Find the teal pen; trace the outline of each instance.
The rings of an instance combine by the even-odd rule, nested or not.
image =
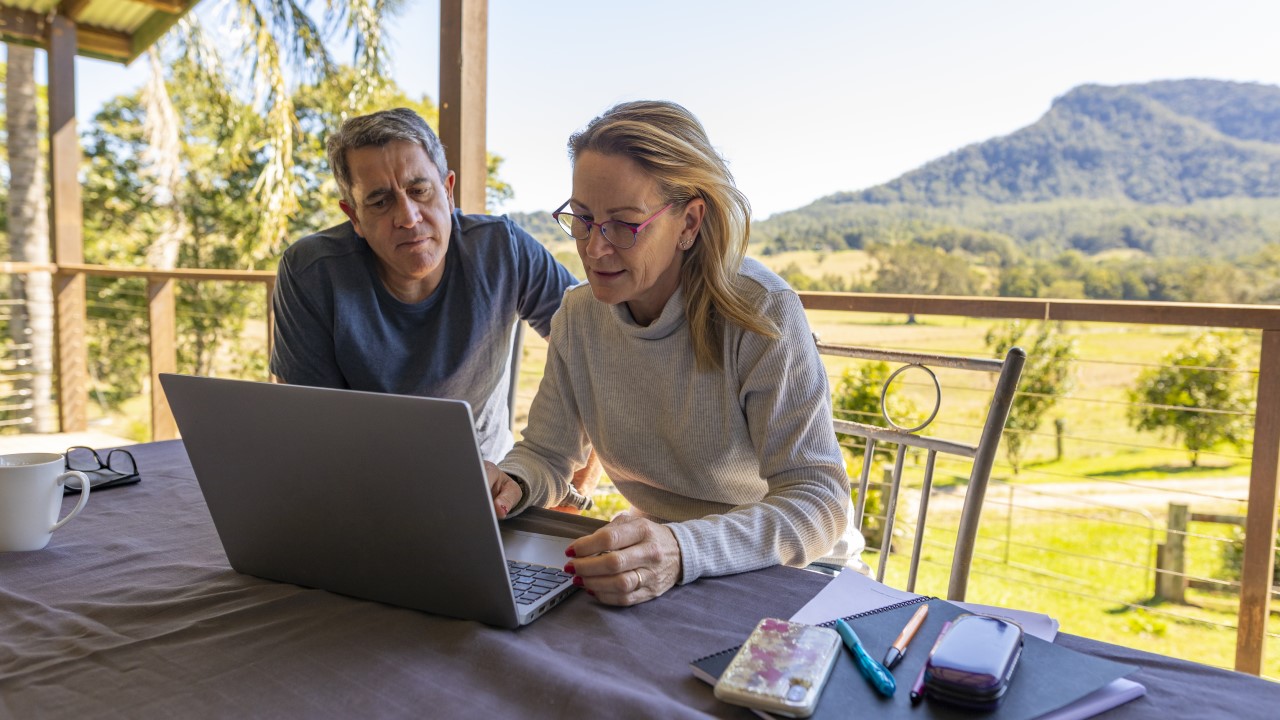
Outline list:
[[[854,655],[857,664],[861,672],[879,693],[887,697],[892,697],[896,690],[896,682],[894,676],[880,663],[870,656],[861,643],[859,637],[851,627],[840,618],[836,622],[836,629],[846,645]]]

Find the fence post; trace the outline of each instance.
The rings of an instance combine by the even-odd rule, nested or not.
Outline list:
[[[1258,675],[1262,669],[1273,578],[1277,497],[1280,492],[1280,375],[1274,371],[1280,364],[1280,329],[1264,329],[1262,336],[1254,423],[1253,448],[1241,583],[1241,593],[1235,664],[1236,670]]]
[[[1184,504],[1169,503],[1166,542],[1157,546],[1155,600],[1181,604],[1185,604],[1186,579],[1185,574],[1185,545],[1188,517],[1188,507]]]
[[[175,279],[167,277],[152,277],[147,280],[150,344],[150,362],[152,441],[173,439],[178,436],[176,423],[159,380],[159,373],[176,373],[176,318]]]

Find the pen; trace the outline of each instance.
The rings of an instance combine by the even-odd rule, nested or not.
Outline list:
[[[892,674],[867,653],[853,629],[840,618],[836,622],[836,628],[846,646],[852,651],[860,671],[870,682],[879,693],[887,697],[892,697],[896,690],[896,682]]]
[[[923,698],[924,692],[925,671],[928,665],[927,659],[925,663],[921,668],[917,677],[910,691],[909,696],[912,704],[917,704]],[[934,650],[951,625],[951,621],[949,620],[944,623],[934,644]],[[932,655],[932,649],[929,654]]]
[[[886,668],[891,670],[900,662],[908,646],[923,623],[928,613],[928,605],[921,605],[906,624],[887,652],[883,663]]]

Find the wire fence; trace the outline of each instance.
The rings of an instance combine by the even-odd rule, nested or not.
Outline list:
[[[150,440],[150,327],[146,278],[92,276],[87,276],[85,300],[87,361],[89,376],[90,422],[99,430],[137,441]],[[263,380],[267,379],[266,302],[259,283],[205,280],[176,282],[176,342],[181,372]],[[24,327],[25,298],[13,297],[11,275],[0,288],[0,342],[0,432],[27,432],[33,425],[32,413],[38,402],[53,403],[52,393],[36,399],[30,386],[30,342],[18,342],[11,330]]]
[[[1194,522],[1187,528],[1169,525],[1170,506],[1188,506],[1198,513],[1242,516],[1247,510],[1251,447],[1223,442],[1193,454],[1172,428],[1162,433],[1137,430],[1135,416],[1142,410],[1171,410],[1193,423],[1221,415],[1253,423],[1257,369],[1211,366],[1170,361],[1196,344],[1200,330],[1150,331],[1140,326],[1124,328],[1126,359],[1112,359],[1117,348],[1095,336],[1115,336],[1115,329],[1074,322],[1058,330],[1073,337],[1081,349],[1069,362],[1069,389],[1018,393],[1049,406],[1038,425],[1009,423],[1004,442],[1017,435],[1023,447],[1017,468],[1002,452],[986,496],[969,587],[971,600],[1041,610],[1060,618],[1066,631],[1232,668],[1239,601],[1240,532],[1231,525]],[[917,591],[944,594],[969,464],[938,456],[935,481]],[[957,337],[955,320],[919,317],[915,335],[887,345],[875,337],[884,327],[882,318],[870,318],[863,327],[842,316],[836,342],[919,352],[991,357],[995,354],[980,342],[986,327],[968,321],[969,338]],[[1215,378],[1237,377],[1243,405],[1225,409],[1205,404],[1200,396],[1173,403],[1134,402],[1143,374],[1212,373]],[[972,439],[979,435],[991,389],[936,370],[945,395],[930,434]],[[893,554],[909,553],[916,509],[909,501],[898,508]],[[933,382],[897,381],[885,394],[921,404],[933,393]],[[825,358],[834,390],[858,374],[856,361]],[[1265,637],[1272,648],[1262,675],[1280,678],[1280,662],[1276,658],[1280,624],[1271,624]],[[1256,358],[1259,333],[1228,330],[1244,355]],[[1179,545],[1185,561],[1181,567],[1160,566],[1162,547]],[[881,424],[878,411],[836,411],[837,417]],[[888,582],[904,581],[907,562],[891,558]],[[1160,593],[1160,581],[1186,590],[1176,598]],[[861,461],[861,443],[845,442],[851,456]],[[870,530],[886,519],[870,515]],[[1029,373],[1037,358],[1028,356]],[[913,463],[923,466],[923,453]]]

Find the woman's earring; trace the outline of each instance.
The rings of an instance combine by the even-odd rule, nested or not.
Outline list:
[[[691,247],[692,243],[692,239],[687,239],[682,241],[678,244],[679,248],[683,250],[687,250]]]

